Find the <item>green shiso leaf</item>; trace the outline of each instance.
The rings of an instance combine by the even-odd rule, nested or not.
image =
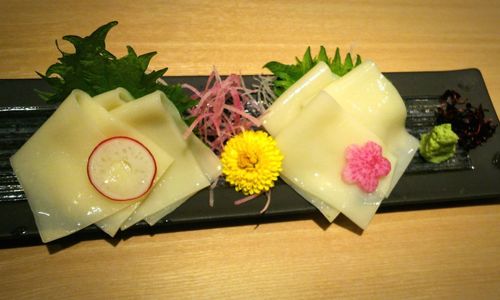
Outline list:
[[[269,62],[263,66],[270,70],[276,78],[274,82],[274,93],[278,96],[280,95],[311,69],[320,61],[325,62],[330,68],[332,72],[340,76],[342,76],[346,74],[354,68],[362,63],[361,57],[357,55],[354,64],[350,53],[347,54],[343,63],[341,57],[339,48],[336,48],[335,54],[333,58],[328,57],[325,47],[321,46],[318,54],[316,57],[312,57],[310,47],[308,47],[301,61],[298,57],[295,58],[297,63],[289,65],[274,61]]]
[[[119,59],[106,50],[105,40],[110,29],[117,25],[118,21],[112,21],[100,27],[90,35],[86,37],[71,35],[64,36],[62,39],[72,44],[75,49],[74,53],[62,52],[56,40],[56,47],[62,55],[55,64],[51,65],[44,74],[36,73],[48,83],[53,91],[37,91],[40,97],[50,103],[57,103],[62,101],[75,89],[80,89],[92,96],[120,87],[127,89],[135,98],[139,98],[157,90],[162,90],[176,106],[181,114],[194,105],[195,101],[191,100],[179,85],[165,85],[158,82],[168,69],[165,68],[146,73],[149,63],[157,52],[150,52],[138,56],[131,46],[127,46],[127,54]]]

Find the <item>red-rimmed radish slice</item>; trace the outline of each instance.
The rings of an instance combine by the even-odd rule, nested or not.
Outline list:
[[[131,200],[139,198],[146,194],[151,189],[157,170],[157,166],[154,157],[147,147],[138,141],[129,137],[123,136],[116,136],[101,141],[94,149],[89,157],[87,165],[87,172],[89,180],[99,193],[112,200],[121,201]]]

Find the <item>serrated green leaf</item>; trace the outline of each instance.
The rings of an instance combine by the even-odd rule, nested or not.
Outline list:
[[[105,49],[105,40],[109,32],[114,26],[118,25],[118,21],[112,21],[108,23],[101,26],[96,30],[89,36],[85,38],[85,39],[89,42],[84,45],[98,48],[99,50],[104,49]]]
[[[340,76],[344,75],[361,63],[361,58],[358,54],[354,65],[352,59],[350,52],[346,56],[345,62],[343,63],[340,53],[340,49],[336,48],[335,54],[333,59],[330,59],[327,54],[325,47],[321,46],[317,57],[312,58],[310,46],[305,51],[302,61],[299,58],[295,57],[296,63],[289,65],[274,61],[269,62],[263,66],[270,70],[276,78],[273,83],[274,87],[274,93],[278,96],[280,95],[311,69],[320,61],[325,62],[330,68],[332,72]]]
[[[269,69],[271,72],[275,73],[282,72],[287,68],[289,68],[290,67],[286,65],[275,61],[270,61],[272,62],[268,62],[264,67]]]
[[[352,60],[351,55],[349,52],[346,56],[345,60],[344,61],[344,67],[345,69],[349,69],[349,70],[353,68],[353,64]]]
[[[60,63],[57,63],[52,65],[47,69],[46,74],[46,76],[50,76],[56,74],[62,74],[68,71],[68,66],[66,66]]]
[[[48,100],[55,94],[50,92],[41,91],[37,89],[34,90],[36,91],[39,96],[39,97],[43,99],[43,100],[48,102]]]
[[[353,68],[353,64],[352,60],[351,55],[352,54],[348,53],[345,58],[344,63],[342,67],[341,74],[340,76],[342,76],[346,74]]]
[[[81,37],[74,35],[67,35],[62,38],[71,43],[75,49],[74,53],[62,52],[56,40],[56,46],[62,55],[58,60],[59,62],[51,65],[44,74],[36,73],[50,85],[54,92],[36,91],[41,98],[49,102],[61,102],[70,94],[73,89],[80,89],[92,96],[120,87],[127,89],[135,98],[139,98],[157,90],[163,91],[182,113],[195,104],[187,95],[180,86],[168,86],[158,83],[158,79],[165,74],[167,68],[146,73],[151,60],[157,52],[150,52],[138,56],[132,47],[127,46],[127,55],[117,58],[111,53],[105,49],[105,39],[108,33],[119,22],[113,21],[100,27],[87,37]]]
[[[308,47],[303,57],[303,60],[301,66],[302,72],[306,73],[306,72],[312,68],[314,64],[313,59],[311,53],[311,49],[312,48]]]
[[[335,54],[335,55],[330,66],[331,69],[333,73],[337,74],[340,72],[342,63],[341,60],[340,52],[339,48],[337,48]]]
[[[318,56],[318,61],[322,61],[328,64],[330,64],[330,63],[326,50],[324,46],[321,46],[320,49]]]
[[[157,53],[158,52],[150,52],[148,53],[143,54],[139,56],[138,55],[138,60],[141,66],[142,71],[146,71],[149,64],[151,60]],[[166,67],[165,69],[167,69]]]
[[[64,35],[62,39],[67,41],[71,43],[75,48],[75,49],[81,47],[81,45],[84,40],[84,38],[78,36],[70,35],[66,35],[65,37]]]

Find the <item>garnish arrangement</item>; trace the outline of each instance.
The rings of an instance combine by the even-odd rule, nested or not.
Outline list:
[[[235,74],[230,75],[223,81],[218,73],[215,69],[210,75],[205,88],[203,91],[199,91],[194,87],[184,83],[183,87],[190,90],[193,94],[192,99],[196,101],[196,105],[188,110],[188,116],[192,123],[189,129],[184,136],[187,137],[194,131],[217,154],[221,153],[225,143],[228,139],[237,134],[261,125],[259,120],[248,112],[249,109],[261,113],[265,109],[254,99],[249,95],[253,92],[246,88],[241,77]]]
[[[109,31],[118,22],[109,22],[87,37],[67,36],[62,38],[74,45],[75,53],[61,52],[62,57],[43,74],[38,73],[54,90],[38,92],[49,103],[61,102],[57,110],[11,159],[11,165],[25,192],[43,241],[47,242],[66,236],[94,223],[111,236],[143,220],[152,226],[202,189],[216,187],[221,177],[242,196],[231,200],[237,206],[264,194],[268,200],[259,213],[265,213],[272,203],[271,192],[279,177],[332,222],[341,213],[365,230],[383,200],[389,196],[417,152],[432,163],[440,163],[453,156],[457,145],[470,151],[493,135],[496,125],[484,116],[484,110],[465,103],[456,92],[446,92],[437,111],[436,127],[422,136],[420,142],[406,131],[404,124],[407,113],[403,100],[394,87],[371,61],[363,61],[358,54],[354,62],[349,53],[343,61],[338,47],[332,59],[323,46],[314,58],[309,47],[296,64],[289,65],[274,61],[264,65],[274,76],[258,76],[256,84],[248,88],[240,75],[220,76],[214,67],[203,90],[187,84],[169,86],[161,78],[167,70],[149,71],[148,66],[155,52],[139,55],[128,45],[128,55],[118,59],[106,50],[105,39]],[[214,196],[212,192],[209,203],[213,205]]]

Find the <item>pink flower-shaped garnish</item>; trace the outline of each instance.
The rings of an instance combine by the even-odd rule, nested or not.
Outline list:
[[[388,175],[391,169],[391,162],[382,156],[382,147],[375,142],[369,141],[363,147],[353,144],[346,148],[346,155],[347,163],[342,172],[342,177],[345,182],[350,184],[355,183],[364,191],[370,193],[375,191],[379,183],[379,178]]]

